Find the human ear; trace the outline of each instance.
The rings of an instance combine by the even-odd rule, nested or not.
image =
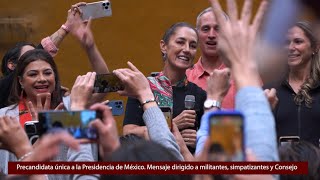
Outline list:
[[[162,53],[163,54],[167,54],[167,51],[166,44],[162,39],[160,42],[160,49]]]
[[[18,81],[21,87],[23,86],[22,81],[22,77],[20,76],[18,76]]]

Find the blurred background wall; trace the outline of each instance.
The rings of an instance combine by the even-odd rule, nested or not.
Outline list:
[[[163,0],[159,1],[151,0],[110,0],[112,4],[112,17],[97,19],[92,22],[92,28],[96,42],[110,70],[125,67],[128,60],[134,63],[145,75],[149,75],[152,71],[161,71],[162,67],[162,61],[159,48],[159,42],[165,30],[173,24],[180,21],[184,21],[195,25],[197,14],[209,6],[208,0]],[[2,59],[5,52],[14,44],[20,41],[29,41],[38,44],[42,38],[50,35],[58,29],[66,20],[68,8],[79,1],[73,0],[31,0],[27,1],[15,0],[0,0],[0,55]],[[85,54],[80,45],[72,36],[67,36],[61,45],[58,54],[55,58],[62,81],[62,85],[71,89],[74,81],[77,75],[82,75],[92,70]],[[125,100],[127,99],[116,94],[110,94],[106,99],[120,99]],[[123,116],[116,118],[120,133],[122,133],[121,129]],[[255,0],[255,9],[259,0]]]

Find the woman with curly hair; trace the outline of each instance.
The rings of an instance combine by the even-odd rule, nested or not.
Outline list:
[[[279,101],[274,110],[274,113],[276,121],[277,137],[286,136],[298,136],[304,140],[312,143],[316,146],[319,146],[320,131],[318,129],[320,126],[320,65],[319,42],[312,26],[307,22],[298,22],[288,31],[287,38],[287,45],[286,47],[288,55],[287,64],[288,62],[288,72],[280,85],[276,86],[277,94]]]

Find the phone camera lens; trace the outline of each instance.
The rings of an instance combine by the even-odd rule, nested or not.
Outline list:
[[[107,2],[106,5],[109,6],[110,4],[110,2]]]
[[[106,6],[106,3],[102,3],[102,6]]]
[[[120,105],[115,106],[120,109],[121,108],[123,107]]]
[[[105,6],[105,9],[108,9],[108,6]]]

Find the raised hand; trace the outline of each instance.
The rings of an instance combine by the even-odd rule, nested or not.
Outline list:
[[[110,108],[109,108],[103,104],[95,104],[90,107],[91,110],[94,110],[102,112],[102,121],[98,119],[90,123],[90,125],[98,131],[99,137],[98,141],[101,146],[102,147],[104,156],[108,156],[109,155],[119,147],[120,147],[120,144],[118,136],[117,127],[114,119],[111,112]]]
[[[88,72],[87,74],[82,76],[78,76],[72,88],[70,97],[71,101],[71,110],[81,110],[85,108],[91,98],[93,90],[96,74],[95,72]]]
[[[27,104],[26,104],[28,108],[30,113],[31,113],[32,120],[38,121],[38,112],[42,111],[46,111],[51,109],[51,93],[40,93],[42,94],[37,94],[37,104],[35,108],[33,104],[30,100]],[[64,105],[62,101],[54,110],[60,110],[64,109]]]
[[[230,70],[229,68],[225,68],[221,70],[216,69],[211,73],[207,80],[207,96],[208,98],[216,100],[222,102],[223,99],[227,93],[230,87]]]
[[[272,109],[273,110],[276,106],[278,104],[279,100],[276,94],[276,89],[272,88],[273,89],[265,89],[264,92],[269,102]]]
[[[0,148],[3,149],[7,150],[13,153],[19,158],[23,156],[23,155],[32,151],[32,147],[27,136],[27,135],[17,119],[7,116],[2,116],[4,117],[0,117]]]
[[[79,6],[83,6],[87,4],[82,2],[74,5],[73,5],[69,11],[68,20],[70,15],[70,20],[72,23],[70,27],[70,33],[79,40],[82,46],[87,50],[93,48],[95,45],[94,37],[92,32],[91,29],[91,19],[85,22],[81,19],[82,13],[81,8],[80,10]]]
[[[125,87],[126,88],[122,91],[118,91],[119,94],[136,98],[140,101],[140,103],[144,102],[146,100],[155,98],[154,97],[154,96],[150,88],[150,87],[149,83],[147,79],[131,62],[127,63],[130,69],[127,68],[114,70],[113,73],[121,80]]]
[[[235,0],[228,0],[227,3],[229,19],[226,19],[225,15],[222,13],[222,9],[218,1],[219,0],[208,0],[211,2],[214,14],[220,27],[219,37],[218,44],[218,48],[223,58],[227,63],[225,64],[230,64],[232,73],[235,80],[236,85],[238,89],[244,86],[260,86],[260,80],[256,62],[253,58],[254,51],[254,47],[258,31],[261,24],[263,16],[267,8],[267,1],[265,0],[262,1],[255,17],[252,24],[250,22],[252,15],[252,0],[245,0],[240,19],[238,17],[238,9]]]

